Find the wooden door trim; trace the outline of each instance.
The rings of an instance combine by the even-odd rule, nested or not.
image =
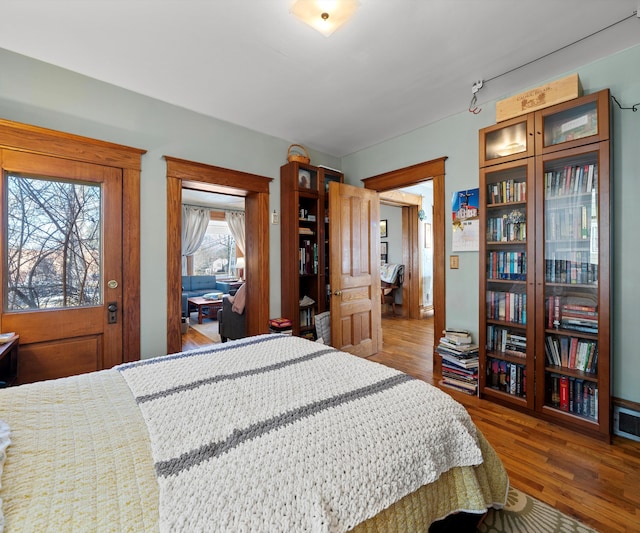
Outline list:
[[[245,272],[246,285],[251,288],[247,295],[246,313],[247,335],[254,335],[268,332],[269,306],[269,186],[272,178],[257,175],[235,170],[164,156],[167,167],[167,353],[175,353],[182,350],[180,325],[181,307],[181,295],[178,289],[181,285],[181,201],[183,188],[241,196],[245,197],[246,250],[251,252],[245,254],[247,265]]]
[[[82,162],[92,163],[121,169],[123,181],[122,194],[122,212],[123,224],[122,245],[123,249],[122,280],[123,308],[122,307],[123,333],[122,357],[124,362],[139,360],[141,352],[140,341],[140,182],[141,158],[146,150],[121,145],[31,125],[0,119],[0,147],[11,150],[16,150]]]
[[[435,312],[434,321],[434,340],[439,339],[440,332],[446,328],[446,297],[445,286],[446,280],[445,249],[446,205],[445,192],[445,163],[447,156],[439,158],[363,179],[364,187],[381,192],[392,190],[431,180],[433,181],[433,201],[434,205],[433,222],[433,244],[434,248],[433,269],[433,300]],[[434,378],[440,379],[442,370],[440,357],[433,357],[433,372]]]

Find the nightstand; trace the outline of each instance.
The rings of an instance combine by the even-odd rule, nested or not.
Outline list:
[[[0,388],[8,387],[14,384],[17,380],[18,362],[19,335],[16,335],[4,343],[0,344]]]

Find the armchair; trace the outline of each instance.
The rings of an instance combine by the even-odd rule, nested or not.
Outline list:
[[[240,289],[234,298],[227,295],[223,296],[222,307],[217,314],[219,333],[221,338],[221,342],[226,342],[228,339],[233,340],[242,338],[246,336],[246,325],[244,303],[241,306],[241,313],[238,312],[237,295],[240,295]],[[235,310],[234,309],[234,300],[236,300]],[[244,299],[243,294],[239,298]],[[245,290],[241,287],[243,291]]]
[[[384,306],[384,303],[391,304],[394,317],[396,313],[396,303],[402,304],[402,286],[404,275],[404,265],[400,264],[383,264],[381,267],[381,302]]]

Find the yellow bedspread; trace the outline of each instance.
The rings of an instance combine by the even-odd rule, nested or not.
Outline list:
[[[116,370],[106,371],[0,390],[0,418],[8,423],[11,429],[11,444],[8,449],[0,493],[6,522],[6,532],[19,531],[46,532],[157,531],[158,513],[157,507],[158,493],[156,477],[149,449],[149,440],[145,424],[126,384]]]
[[[151,456],[149,439],[144,421],[126,383],[116,370],[106,371],[0,390],[0,419],[10,424],[12,444],[8,447],[0,491],[7,531],[67,532],[76,531],[119,531],[142,532],[158,530],[158,487]],[[458,510],[481,512],[492,504],[505,502],[508,484],[506,473],[494,451],[480,434],[480,443],[486,461],[477,467],[456,468],[444,474],[435,482],[407,496],[375,517],[355,527],[357,532],[426,530],[424,525]]]

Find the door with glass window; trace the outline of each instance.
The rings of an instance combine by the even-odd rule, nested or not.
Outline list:
[[[122,170],[116,168],[2,149],[2,180],[0,184],[2,202],[1,277],[3,286],[0,325],[3,332],[14,331],[20,335],[18,382],[24,383],[73,375],[108,368],[122,362]]]

